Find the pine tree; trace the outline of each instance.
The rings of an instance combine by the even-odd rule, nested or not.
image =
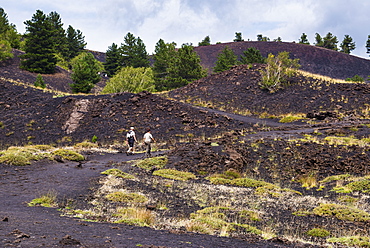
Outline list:
[[[83,38],[85,38],[80,30],[75,30],[70,24],[66,32],[66,47],[65,51],[63,55],[68,61],[72,59],[78,55],[85,49],[86,43]]]
[[[316,40],[315,46],[322,47],[323,47],[324,43],[322,37],[321,38],[320,34],[316,33],[315,36],[315,42]]]
[[[53,28],[52,24],[45,14],[41,10],[37,10],[32,19],[24,22],[26,26],[25,43],[25,53],[22,57],[21,68],[33,72],[50,74],[55,72],[55,68],[57,60],[54,54],[55,52],[55,46],[53,37],[55,33],[55,29]]]
[[[5,34],[8,30],[9,28],[9,24],[8,17],[4,9],[0,7],[0,35],[1,35]]]
[[[108,76],[111,77],[119,70],[121,58],[121,55],[117,44],[113,43],[110,47],[109,45],[107,52],[106,50],[106,61],[104,64],[104,68]]]
[[[34,86],[42,88],[46,88],[46,85],[43,78],[39,73],[36,78],[36,81],[34,82]]]
[[[368,38],[366,44],[367,53],[370,53],[370,35],[368,35]]]
[[[65,51],[66,47],[66,36],[65,31],[63,28],[63,23],[62,23],[60,15],[56,12],[51,12],[47,17],[51,23],[54,30],[54,34],[52,38],[53,38],[53,43],[55,47],[55,51],[62,54]]]
[[[166,43],[161,39],[156,43],[155,50],[154,59],[153,70],[156,88],[159,92],[166,89],[166,79],[168,75],[168,69],[170,65],[172,60],[176,57],[176,43]]]
[[[265,59],[261,54],[259,50],[253,47],[249,47],[246,51],[243,51],[244,57],[242,54],[240,61],[243,64],[262,63],[266,62],[265,61]]]
[[[309,45],[310,43],[307,38],[307,35],[304,33],[303,32],[300,39],[299,40],[300,45],[301,44],[305,44]]]
[[[235,54],[232,49],[231,50],[228,46],[224,46],[226,47],[218,54],[216,64],[214,68],[213,67],[213,72],[218,73],[216,72],[221,72],[227,70],[228,70],[233,66],[238,64],[237,56]]]
[[[74,83],[70,85],[72,89],[73,93],[89,93],[96,83],[100,82],[100,76],[99,74],[103,69],[101,62],[97,61],[93,55],[93,54],[85,52],[80,54],[71,61],[72,65],[72,73],[71,77]]]
[[[338,50],[337,46],[338,40],[336,36],[333,36],[329,31],[328,33],[323,39],[323,47],[325,47],[325,48],[337,51]]]
[[[0,38],[0,62],[14,57],[13,53],[10,51],[12,51],[11,46],[9,42],[5,40],[1,40]]]
[[[243,39],[242,38],[242,33],[240,32],[236,32],[235,35],[235,39],[232,41],[236,42],[240,42],[245,40]]]
[[[350,35],[345,35],[345,36],[341,44],[340,43],[341,51],[342,52],[343,52],[347,54],[350,54],[352,50],[353,51],[356,47],[355,46],[355,41],[354,43],[352,37],[348,36]]]
[[[206,36],[202,41],[198,43],[198,46],[207,46],[211,44],[210,37],[208,36]]]
[[[136,38],[134,35],[129,32],[124,38],[124,42],[125,43],[121,44],[120,50],[122,57],[122,62],[121,60],[122,65],[126,67],[131,66],[135,68],[142,67],[147,67],[151,64],[148,58],[148,54],[146,50],[145,44],[143,42],[140,38],[141,37]]]
[[[207,74],[206,70],[202,68],[200,62],[200,58],[194,50],[192,45],[183,44],[181,48],[177,51],[176,55],[169,65],[168,70],[168,74],[166,82],[166,89],[168,90],[184,86],[190,83],[195,80],[199,79],[206,76]]]
[[[7,14],[6,14],[4,9],[0,7],[0,40],[2,45],[1,46],[1,50],[6,52],[8,55],[11,54],[11,48],[16,48],[17,50],[20,46],[20,41],[21,35],[17,33],[16,26],[13,24],[9,23]],[[1,57],[5,57],[3,56],[0,55]]]
[[[269,41],[271,40],[267,37],[262,35],[263,34],[258,34],[257,37],[257,41]]]

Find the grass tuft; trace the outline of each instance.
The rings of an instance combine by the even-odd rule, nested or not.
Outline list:
[[[108,175],[113,175],[113,176],[122,178],[127,179],[135,179],[135,177],[134,176],[127,173],[120,171],[122,170],[116,169],[109,169],[103,172],[101,172],[101,174]]]
[[[153,172],[153,175],[171,179],[178,180],[186,181],[190,179],[195,179],[196,177],[193,173],[187,172],[179,171],[172,169],[162,169]]]

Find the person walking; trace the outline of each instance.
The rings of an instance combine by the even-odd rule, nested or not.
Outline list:
[[[147,157],[151,157],[151,143],[154,142],[155,142],[155,140],[152,135],[151,132],[150,128],[149,127],[146,131],[145,135],[144,133],[143,142],[145,143],[146,147],[146,151],[145,156]]]
[[[127,155],[133,155],[134,153],[134,143],[137,142],[136,135],[134,129],[134,127],[130,127],[130,129],[126,136],[127,140],[127,145],[128,143],[129,148],[126,152]]]

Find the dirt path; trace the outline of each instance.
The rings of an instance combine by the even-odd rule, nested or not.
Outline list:
[[[173,233],[163,230],[154,230],[149,228],[129,226],[121,224],[87,222],[80,219],[60,216],[61,212],[54,208],[34,207],[28,207],[27,203],[52,189],[60,200],[77,199],[86,200],[101,172],[112,167],[111,164],[137,158],[142,155],[127,156],[121,153],[100,155],[92,158],[81,166],[76,162],[58,163],[52,163],[45,161],[22,167],[17,167],[4,165],[0,166],[0,233],[0,247],[135,247],[139,246],[144,247],[288,247],[284,245],[280,245],[269,242],[251,243],[247,241],[190,233]]]

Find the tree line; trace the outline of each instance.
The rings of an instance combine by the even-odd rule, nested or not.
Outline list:
[[[57,65],[72,71],[71,78],[74,83],[70,85],[73,92],[88,93],[101,78],[101,74],[107,75],[109,79],[102,93],[108,93],[128,91],[137,92],[144,90],[153,91],[164,91],[184,86],[191,82],[207,75],[207,70],[200,65],[200,58],[196,53],[192,44],[183,44],[179,49],[176,43],[167,43],[161,39],[156,43],[154,54],[151,58],[147,52],[145,44],[140,37],[135,37],[131,32],[127,33],[120,45],[114,43],[106,50],[106,62],[102,63],[96,60],[92,53],[85,50],[86,44],[82,32],[69,25],[65,31],[60,15],[56,12],[46,14],[39,10],[33,15],[31,20],[25,21],[26,31],[24,35],[18,33],[14,24],[9,23],[7,15],[4,10],[0,7],[0,61],[12,58],[11,48],[24,50],[25,54],[21,56],[21,69],[41,74],[53,74]],[[230,69],[232,66],[240,64],[265,63],[268,58],[264,58],[257,49],[252,47],[244,52],[239,59],[227,45],[218,55],[213,72],[215,73]],[[330,33],[322,38],[317,32],[314,45],[338,51],[338,38]],[[355,43],[349,35],[345,35],[340,47],[340,51],[348,54],[356,48]],[[207,35],[197,46],[211,46],[211,38]],[[310,44],[304,32],[298,41],[302,44]],[[34,85],[46,87],[40,74]],[[244,41],[241,32],[236,32],[234,42]],[[257,41],[271,41],[268,37],[258,34]],[[367,52],[370,53],[370,34],[367,43]],[[282,38],[278,37],[274,42],[280,42]]]

